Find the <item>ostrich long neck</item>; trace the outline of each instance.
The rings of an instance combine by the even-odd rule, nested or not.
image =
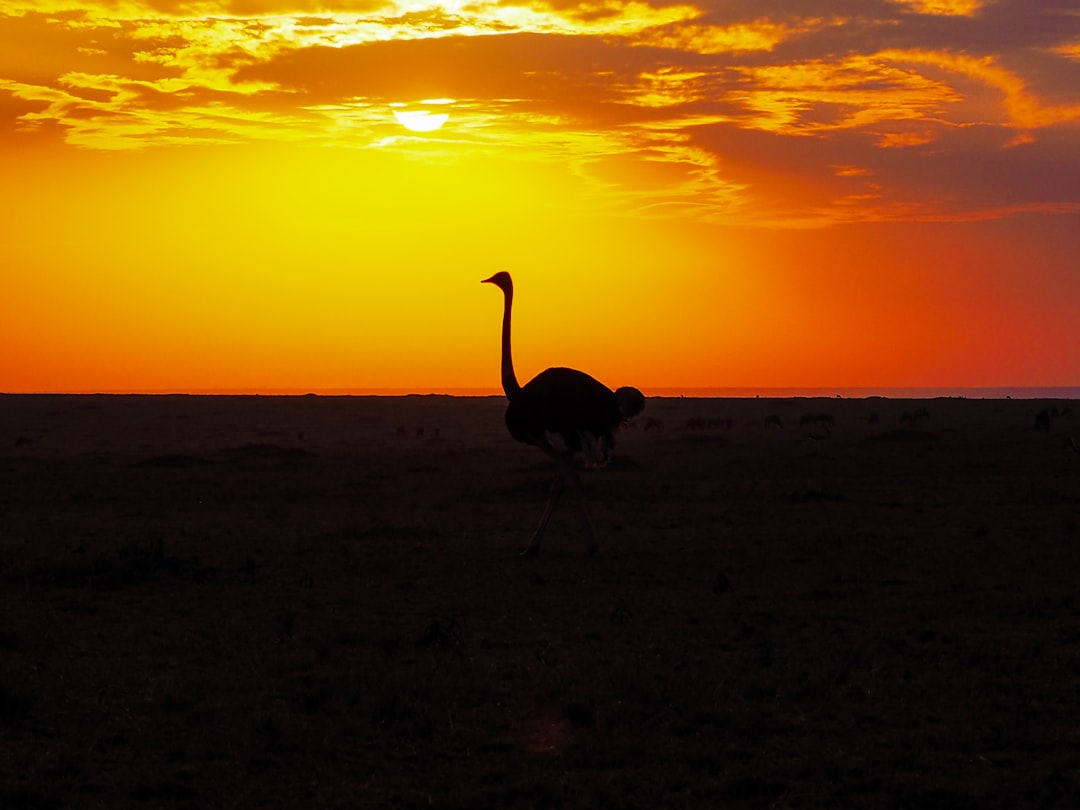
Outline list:
[[[502,325],[501,372],[502,386],[508,399],[513,398],[520,390],[513,366],[511,347],[511,315],[513,295],[512,287],[504,290],[504,309]]]

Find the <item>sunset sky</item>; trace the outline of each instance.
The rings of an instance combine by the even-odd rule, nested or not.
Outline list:
[[[651,390],[710,387],[1080,386],[1080,7],[1075,0],[584,0],[497,2],[457,0],[1,0],[0,19],[0,392],[403,389],[421,392],[498,387],[500,291],[479,281],[504,268],[515,276],[515,361],[522,380],[553,364],[583,368],[607,383]]]

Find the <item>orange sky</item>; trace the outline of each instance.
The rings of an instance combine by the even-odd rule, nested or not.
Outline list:
[[[6,0],[0,4],[0,392],[387,389],[426,391],[497,387],[500,296],[479,280],[505,268],[516,278],[515,361],[523,380],[552,364],[583,368],[612,386],[634,383],[646,390],[712,387],[1080,386],[1080,11],[1064,0],[831,0],[505,2],[334,0]]]

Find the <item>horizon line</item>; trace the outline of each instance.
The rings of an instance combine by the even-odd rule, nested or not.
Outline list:
[[[1080,385],[1072,386],[757,386],[643,386],[642,391],[647,397],[664,398],[884,398],[907,399],[960,398],[996,399],[1080,399]],[[143,389],[139,388],[102,390],[80,389],[48,391],[0,391],[0,396],[269,396],[294,397],[308,396],[405,397],[410,396],[503,397],[502,389],[491,387],[454,387],[418,386],[414,387],[238,388]]]

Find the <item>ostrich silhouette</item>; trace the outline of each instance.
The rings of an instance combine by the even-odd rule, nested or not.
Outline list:
[[[588,538],[587,552],[591,557],[598,549],[576,466],[578,462],[591,467],[603,466],[609,459],[614,445],[614,432],[623,422],[644,410],[645,398],[637,388],[623,387],[613,391],[589,375],[574,369],[555,367],[543,371],[524,386],[519,385],[513,367],[511,347],[511,317],[513,297],[513,283],[509,273],[501,271],[481,282],[494,284],[502,290],[504,297],[501,343],[501,383],[508,401],[504,422],[514,440],[538,447],[556,462],[557,471],[551,485],[549,497],[539,523],[522,555],[533,556],[539,553],[541,539],[551,515],[564,489],[569,486],[576,491],[583,521]]]

